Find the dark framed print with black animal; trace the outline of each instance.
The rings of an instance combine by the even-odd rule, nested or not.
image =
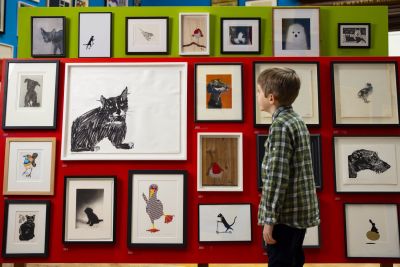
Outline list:
[[[370,48],[371,44],[371,28],[370,23],[338,23],[338,48]]]
[[[398,70],[396,61],[354,61],[338,62],[332,61],[331,66],[332,93],[334,98],[333,113],[334,125],[338,127],[341,126],[369,126],[373,125],[386,126],[399,126],[399,111],[398,80],[397,74]]]
[[[400,158],[400,137],[396,136],[334,136],[333,140],[335,171],[335,191],[339,193],[350,192],[354,193],[357,192],[380,193],[388,192],[395,193],[400,192],[400,170],[399,166]]]
[[[186,246],[187,218],[187,190],[186,186],[187,172],[182,170],[133,170],[129,171],[128,216],[128,238],[127,242],[129,247],[169,247],[182,248]]]
[[[321,154],[322,156],[321,149],[321,138],[319,134],[310,134],[310,140],[311,154],[313,167],[314,179],[317,190],[322,190],[322,167]],[[257,180],[258,190],[262,192],[263,183],[261,173],[262,164],[265,153],[265,147],[268,135],[266,134],[257,134]]]
[[[195,122],[221,122],[225,121],[236,122],[243,122],[243,65],[238,63],[223,63],[207,64],[195,64]]]
[[[199,230],[198,231],[199,237],[199,242],[251,242],[252,240],[251,234],[252,230],[251,217],[251,203],[241,203],[239,204],[199,204],[198,209]]]
[[[4,220],[3,237],[2,256],[5,258],[17,258],[40,257],[47,257],[49,252],[49,242],[50,200],[5,200],[4,211]]]
[[[47,17],[40,17],[33,16],[31,19],[31,57],[65,57],[66,32],[66,26],[65,17],[61,16]]]
[[[116,198],[116,177],[112,176],[67,176],[64,181],[64,209],[63,232],[63,243],[115,243],[115,238]]]
[[[56,123],[58,86],[58,80],[59,60],[6,60],[5,64],[4,91],[3,120],[2,125],[4,129],[56,129]]]

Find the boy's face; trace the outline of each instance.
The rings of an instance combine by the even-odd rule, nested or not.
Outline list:
[[[272,108],[273,103],[271,103],[270,98],[270,94],[266,96],[265,96],[263,91],[260,86],[261,85],[257,85],[257,100],[260,110],[261,111],[270,112],[271,106]]]

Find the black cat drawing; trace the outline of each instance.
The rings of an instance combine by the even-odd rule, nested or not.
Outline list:
[[[64,37],[63,30],[56,31],[54,28],[53,30],[48,32],[46,31],[42,28],[40,28],[44,43],[51,43],[53,47],[53,54],[63,54],[63,45]]]
[[[34,234],[35,225],[34,221],[35,219],[35,215],[30,216],[25,214],[26,220],[23,224],[20,225],[19,232],[19,240],[24,241],[28,241],[34,238],[35,235]]]
[[[71,130],[71,152],[96,151],[101,149],[96,145],[106,137],[116,149],[132,149],[134,145],[133,143],[124,143],[127,130],[126,119],[126,115],[128,108],[128,90],[126,86],[121,95],[114,97],[106,98],[103,96],[100,97],[101,106],[91,110],[76,118],[73,122]]]
[[[90,224],[88,225],[93,226],[93,224],[97,224],[102,221],[103,221],[103,219],[99,219],[98,216],[94,213],[92,208],[88,207],[83,211],[87,214],[88,220],[87,224]]]

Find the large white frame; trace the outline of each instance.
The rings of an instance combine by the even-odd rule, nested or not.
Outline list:
[[[209,55],[210,53],[210,28],[209,17],[209,13],[205,12],[199,12],[195,13],[179,13],[179,54],[182,55]],[[206,41],[204,45],[207,47],[203,51],[193,52],[186,52],[183,50],[184,40],[183,35],[184,33],[189,34],[188,33],[192,35],[196,29],[188,28],[184,28],[190,26],[188,25],[183,25],[185,16],[190,16],[205,17],[205,23],[206,31],[205,35]]]

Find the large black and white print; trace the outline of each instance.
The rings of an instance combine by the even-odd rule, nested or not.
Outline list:
[[[89,230],[93,228],[102,228],[104,219],[103,205],[104,201],[104,189],[77,189],[76,194],[76,228],[85,228]]]
[[[31,51],[32,57],[61,57],[65,56],[65,17],[32,17],[32,26],[31,30],[32,38],[32,44]]]
[[[43,79],[43,75],[37,74],[28,75],[23,73],[20,77],[19,86],[20,84],[19,93],[20,91],[19,100],[19,108],[40,108],[42,103]]]
[[[339,41],[339,48],[370,48],[370,23],[356,24],[345,24],[341,23],[338,27],[339,31],[338,35]]]

